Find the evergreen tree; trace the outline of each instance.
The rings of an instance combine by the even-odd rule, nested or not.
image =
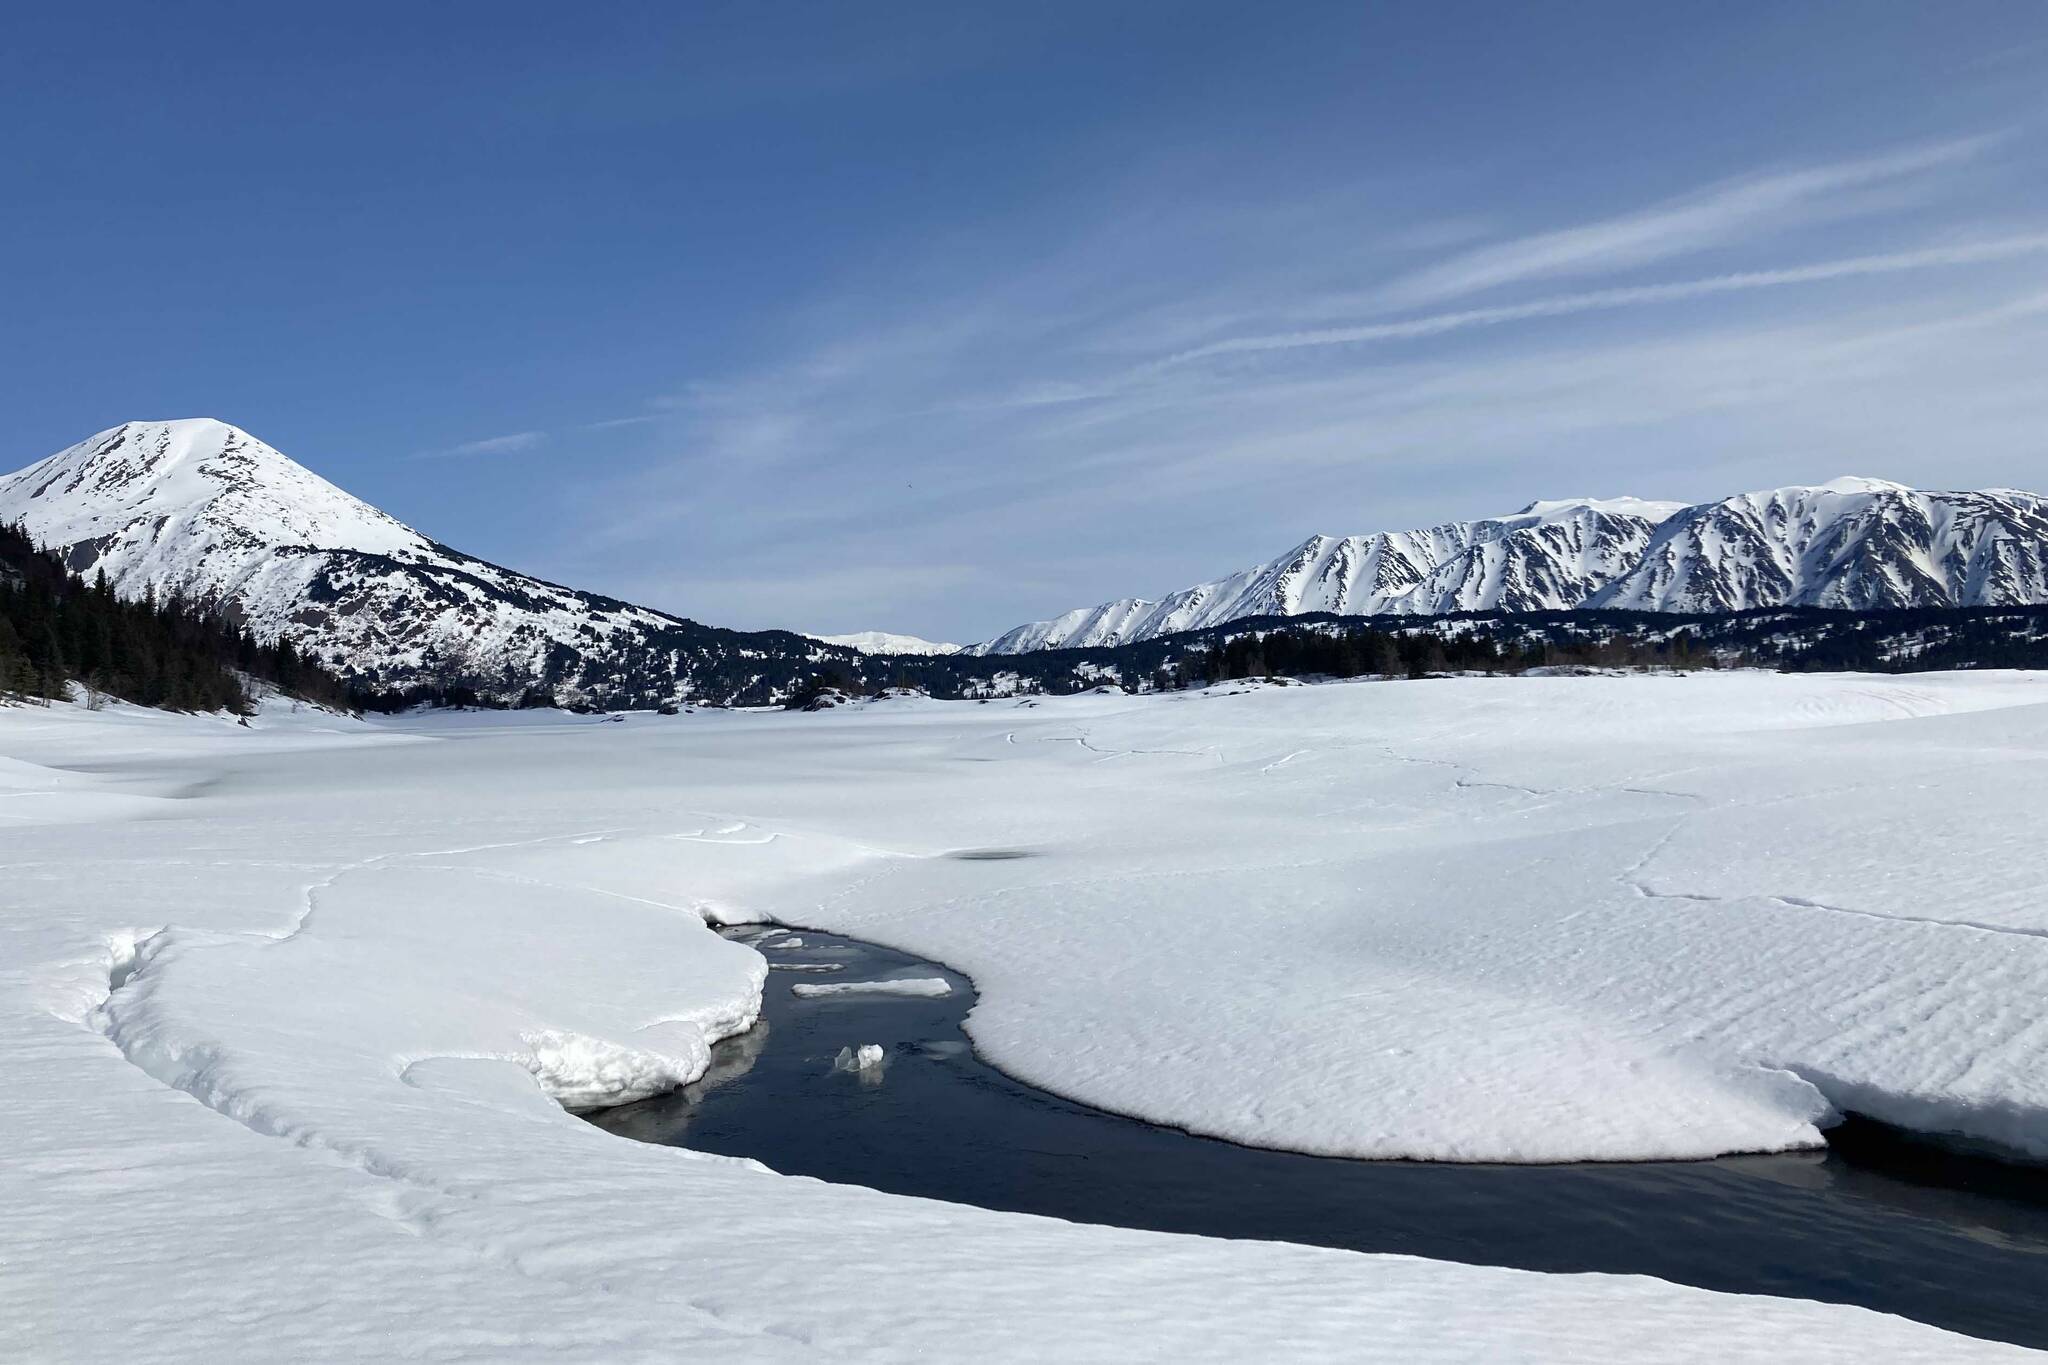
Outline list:
[[[0,523],[0,694],[33,699],[64,698],[76,683],[94,696],[107,695],[142,704],[193,710],[247,711],[250,703],[242,677],[270,683],[287,692],[337,707],[353,707],[359,699],[340,678],[302,659],[287,645],[267,648],[256,643],[214,602],[187,602],[174,593],[161,601],[149,591],[138,602],[119,599],[101,571],[89,585],[71,573],[58,557],[39,548],[21,528]]]

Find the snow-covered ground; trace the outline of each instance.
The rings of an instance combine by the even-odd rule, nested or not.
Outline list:
[[[1210,1133],[1315,1151],[1481,1160],[1687,1155],[1813,1143],[1832,1105],[2048,1154],[2048,859],[2032,817],[2048,794],[2048,675],[1977,674],[1896,679],[1751,675],[1436,681],[980,704],[895,700],[819,714],[697,714],[605,724],[551,714],[428,717],[373,725],[274,709],[253,726],[119,709],[0,708],[0,1190],[0,1357],[32,1359],[801,1359],[1966,1360],[2027,1354],[1855,1309],[1718,1295],[1631,1277],[1563,1276],[1084,1226],[886,1196],[610,1137],[564,1112],[669,1086],[703,1068],[708,1041],[748,1023],[767,974],[758,953],[709,933],[700,920],[773,918],[902,945],[973,974],[980,994],[970,1031],[993,1061],[1075,1097]]]

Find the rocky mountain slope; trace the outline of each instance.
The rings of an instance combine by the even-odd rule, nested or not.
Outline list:
[[[2048,498],[2011,490],[1927,492],[1876,479],[1844,478],[1816,487],[1796,487],[1746,494],[1686,509],[1664,522],[1635,565],[1587,599],[1587,606],[1708,613],[1787,605],[1863,610],[1936,606],[2006,606],[2048,603]]]
[[[969,649],[980,654],[1120,644],[1245,618],[1324,612],[1359,616],[1607,608],[1698,614],[1790,605],[1857,609],[2048,604],[2048,499],[2018,491],[1930,492],[1873,479],[1844,478],[1819,486],[1782,488],[1694,506],[1631,499],[1537,502],[1515,514],[1412,531],[1335,538],[1319,535],[1268,563],[1155,600],[1127,598],[1021,626]]]
[[[124,423],[0,480],[0,521],[17,522],[87,578],[103,571],[119,594],[215,598],[232,606],[265,642],[283,638],[351,678],[382,688],[465,687],[507,700],[533,689],[561,702],[624,706],[690,699],[768,701],[812,668],[857,662],[856,652],[786,632],[736,633],[527,577],[443,546],[327,482],[245,431],[211,419]]]

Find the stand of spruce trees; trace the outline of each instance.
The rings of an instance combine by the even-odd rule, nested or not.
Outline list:
[[[125,601],[115,596],[102,574],[90,585],[71,573],[57,556],[39,548],[20,527],[0,523],[0,697],[34,701],[63,698],[75,684],[88,693],[170,710],[248,712],[253,704],[242,677],[268,682],[289,695],[340,709],[358,709],[360,700],[346,683],[284,642],[262,646],[230,614],[209,603],[180,599]]]

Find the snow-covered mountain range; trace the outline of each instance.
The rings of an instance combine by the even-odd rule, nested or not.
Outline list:
[[[1933,492],[1868,478],[1841,478],[1819,486],[1788,487],[1695,505],[1632,499],[1539,501],[1514,514],[1417,530],[1344,537],[1314,536],[1289,553],[1230,577],[1186,588],[1158,600],[1126,598],[1020,626],[967,650],[978,655],[1119,644],[1250,617],[1325,612],[1352,616],[1602,608],[1708,613],[1778,606],[1840,607],[1999,606],[2048,603],[2048,498],[2011,490]]]
[[[1128,598],[1026,625],[966,650],[882,632],[819,639],[784,631],[734,632],[535,579],[452,550],[338,488],[247,433],[212,419],[122,424],[0,480],[0,521],[18,522],[85,576],[103,571],[119,593],[215,599],[239,613],[261,640],[285,639],[346,675],[377,687],[466,687],[511,701],[533,690],[560,702],[623,706],[686,700],[777,701],[829,672],[858,680],[876,672],[867,656],[920,654],[960,675],[966,656],[1128,643],[1253,617],[1323,612],[1355,616],[1591,608],[1710,613],[1774,606],[1875,607],[2048,605],[2048,498],[2007,490],[1932,493],[1867,478],[1780,489],[1691,506],[1629,498],[1536,502],[1514,514],[1417,530],[1311,540],[1270,562],[1154,600]]]
[[[250,434],[214,419],[125,423],[0,479],[0,520],[20,523],[86,577],[103,571],[118,593],[217,599],[239,611],[260,639],[286,638],[346,674],[382,686],[459,685],[515,697],[531,686],[565,701],[601,698],[612,704],[740,695],[811,665],[856,659],[854,652],[787,632],[734,633],[527,577],[443,546],[314,474]]]

